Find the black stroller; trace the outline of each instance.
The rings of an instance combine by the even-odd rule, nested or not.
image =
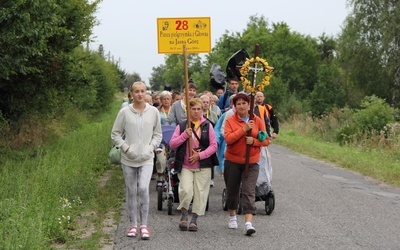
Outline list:
[[[275,196],[271,186],[272,174],[271,157],[269,154],[267,147],[261,147],[261,155],[259,163],[260,169],[256,187],[256,201],[265,201],[265,210],[267,215],[271,214],[275,207]],[[226,202],[227,198],[227,192],[225,187],[222,193],[222,207],[224,211],[228,210]],[[240,192],[238,201],[237,214],[242,214],[242,206],[241,197],[242,193]]]
[[[167,201],[168,215],[172,215],[172,209],[173,203],[179,203],[179,198],[178,191],[179,181],[177,173],[174,170],[174,151],[170,149],[168,145],[171,138],[175,130],[175,126],[163,125],[162,127],[163,139],[162,141],[165,147],[167,161],[166,168],[164,172],[164,179],[165,181],[164,185],[157,186],[157,210],[162,211],[163,204],[162,206],[163,201]]]
[[[167,207],[168,215],[172,215],[172,208],[174,203],[179,203],[179,190],[178,192],[179,184],[179,180],[178,175],[174,168],[175,164],[175,151],[171,150],[168,145],[171,138],[175,130],[175,126],[165,125],[162,126],[163,140],[164,145],[165,143],[165,147],[167,158],[167,165],[164,174],[165,185],[157,186],[157,209],[162,212],[163,204],[162,206],[163,201],[167,201]],[[209,199],[207,199],[206,210],[207,212],[209,207]]]

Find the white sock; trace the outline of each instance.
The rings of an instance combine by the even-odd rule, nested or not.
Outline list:
[[[230,220],[237,220],[237,219],[236,215],[232,215],[234,216],[230,216]]]

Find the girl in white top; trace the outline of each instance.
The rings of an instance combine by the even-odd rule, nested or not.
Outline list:
[[[160,118],[159,111],[154,107],[145,102],[146,90],[146,85],[142,82],[135,82],[131,88],[132,103],[127,107],[122,108],[119,112],[114,123],[111,134],[111,138],[116,146],[121,148],[121,165],[124,176],[126,188],[126,199],[131,226],[128,231],[127,237],[136,237],[139,233],[137,220],[138,204],[141,221],[140,232],[142,239],[150,239],[150,231],[147,226],[147,222],[149,209],[149,186],[153,169],[153,164],[154,150],[160,145],[162,137]]]

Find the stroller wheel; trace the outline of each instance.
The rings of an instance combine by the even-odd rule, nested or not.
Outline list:
[[[163,187],[161,186],[157,186],[157,198],[158,196],[157,203],[158,201],[157,206],[157,208],[160,212],[162,210],[163,194]]]
[[[226,189],[224,188],[222,192],[222,208],[225,212],[226,211],[228,210],[227,205],[227,198]]]
[[[269,194],[268,192],[267,198],[265,202],[265,210],[267,215],[270,215],[274,209],[275,205],[275,198],[273,193],[271,191]]]
[[[169,197],[168,200],[168,215],[171,215],[172,213],[173,198],[171,197]]]

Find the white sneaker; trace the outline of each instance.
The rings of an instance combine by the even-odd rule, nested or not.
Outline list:
[[[238,228],[237,219],[230,219],[228,224],[228,228],[233,229],[234,229]]]
[[[255,228],[253,227],[251,223],[246,223],[245,226],[245,235],[250,236],[256,232]]]
[[[210,187],[213,187],[214,185],[214,181],[212,179],[210,182]]]

